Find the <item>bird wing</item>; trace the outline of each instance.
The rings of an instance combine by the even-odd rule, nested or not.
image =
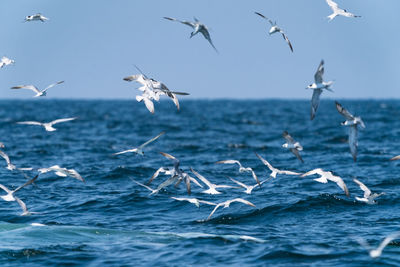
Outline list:
[[[350,148],[351,153],[353,157],[353,160],[356,161],[357,159],[357,149],[358,143],[357,138],[358,132],[357,125],[353,125],[349,127],[349,140],[348,140]]]
[[[136,148],[132,148],[134,149],[131,149],[115,153],[111,154],[114,155],[118,155],[131,152],[135,152],[139,149]]]
[[[144,76],[145,75],[139,74],[135,75],[131,75],[123,78],[123,80],[131,82],[129,81],[135,81],[143,85],[147,85],[146,80]]]
[[[279,170],[280,175],[281,174],[290,175],[301,175],[301,173],[299,173],[291,171],[283,170]]]
[[[192,168],[190,168],[191,172],[205,184],[210,188],[212,188],[214,185],[203,176],[197,172]]]
[[[236,199],[228,200],[227,203],[239,202],[250,206],[254,207],[256,206],[252,203],[244,199],[240,198],[234,198]]]
[[[242,166],[240,162],[236,160],[221,160],[223,161],[218,161],[215,163],[220,164],[237,164],[241,167]]]
[[[272,20],[266,17],[260,13],[258,12],[256,12],[254,13],[265,19],[272,25],[270,26],[274,26],[275,25]]]
[[[253,178],[257,183],[261,188],[261,186],[260,182],[255,172],[251,169],[252,176]]]
[[[170,95],[168,95],[172,100],[179,111],[180,107],[178,99],[174,93],[170,93]]]
[[[141,183],[131,178],[130,178],[132,181],[141,186],[147,189],[152,192],[156,191],[154,190],[148,186]]]
[[[4,158],[7,164],[8,165],[12,164],[11,163],[8,155],[2,151],[0,151],[0,156]]]
[[[230,180],[242,187],[246,189],[249,187],[243,183],[241,183],[241,182],[234,179],[230,177],[228,177]]]
[[[168,17],[162,17],[165,19],[172,21],[180,22],[181,23],[189,26],[193,28],[195,28],[195,23],[187,21],[182,21],[174,18]]]
[[[45,92],[49,89],[59,84],[64,83],[64,81],[58,81],[58,82],[51,84],[48,86],[43,90],[41,91],[44,92]]]
[[[367,186],[357,179],[353,179],[354,182],[358,184],[362,191],[364,191],[364,198],[367,198],[371,195],[371,191],[370,190]]]
[[[215,46],[214,45],[211,39],[209,32],[206,27],[202,27],[202,29],[200,31],[208,42],[209,42],[216,52],[219,53]]]
[[[17,122],[17,124],[33,125],[37,125],[42,126],[43,124],[44,123],[33,121],[24,121],[22,122]]]
[[[225,203],[221,203],[217,204],[206,220],[207,222],[209,220],[219,207],[223,205]]]
[[[154,104],[149,98],[145,97],[144,98],[143,97],[144,103],[147,109],[153,114],[154,114]]]
[[[290,48],[293,53],[293,48],[291,43],[286,34],[282,33],[282,35],[285,41],[286,41]]]
[[[301,175],[301,177],[310,176],[316,174],[318,174],[322,176],[324,173],[324,171],[320,168],[316,168],[318,169],[314,169],[307,172]]]
[[[6,187],[4,185],[0,184],[0,188],[2,189],[7,193],[11,193],[11,190],[10,190]]]
[[[147,141],[138,147],[142,148],[152,142],[156,140],[166,132],[161,132],[161,133],[151,139]]]
[[[188,194],[190,195],[191,193],[191,188],[190,179],[189,174],[188,176],[185,172],[183,175],[183,176],[186,186]]]
[[[67,169],[67,172],[69,176],[73,176],[72,177],[77,179],[83,182],[85,182],[85,180],[83,178],[76,170],[72,169]]]
[[[17,86],[11,87],[11,89],[26,89],[34,91],[36,93],[40,93],[40,91],[33,85],[21,85]]]
[[[295,143],[295,141],[290,135],[287,131],[284,131],[282,135],[283,137],[288,143],[293,144]]]
[[[19,204],[23,211],[23,215],[24,214],[28,213],[28,210],[25,203],[20,199],[18,197],[14,197],[18,204]]]
[[[392,161],[396,160],[400,160],[400,155],[399,155],[397,156],[396,156],[390,159]]]
[[[302,162],[303,164],[304,162],[299,152],[296,148],[293,148],[289,150]]]
[[[385,238],[378,247],[377,250],[382,251],[389,243],[395,239],[399,238],[400,236],[400,232],[396,232],[396,233],[390,235]]]
[[[160,172],[166,173],[164,172],[168,171],[166,170],[162,167],[160,167],[152,176],[147,183],[148,184],[149,184],[157,177],[158,177]]]
[[[314,76],[315,83],[321,83],[323,82],[324,66],[324,60],[321,60],[321,61],[317,70],[317,71]]]
[[[261,160],[263,164],[267,166],[271,171],[274,171],[275,169],[268,161],[263,158],[257,153],[255,153],[257,157]]]
[[[345,117],[346,119],[350,120],[354,120],[354,116],[339,103],[336,101],[335,100],[336,107],[339,113]]]
[[[172,91],[170,92],[176,95],[191,95],[189,93],[183,92],[178,92]]]
[[[217,204],[213,202],[206,201],[202,200],[198,200],[198,202],[203,203],[209,205],[211,205],[216,206]]]
[[[66,118],[54,120],[49,123],[52,125],[59,123],[65,122],[73,120],[76,120],[77,118],[78,117],[74,117],[70,118]]]
[[[312,91],[314,92],[313,93],[311,101],[311,119],[312,121],[315,117],[316,112],[318,108],[320,100],[320,96],[322,92],[322,89],[316,89]]]
[[[345,192],[346,196],[349,196],[350,195],[347,187],[342,178],[338,176],[332,175],[330,176],[328,176],[327,179],[334,182]]]
[[[175,175],[171,177],[166,180],[158,186],[154,192],[158,192],[162,189],[170,185],[175,182],[178,178],[178,177],[179,176]]]
[[[36,176],[28,181],[22,185],[18,187],[14,190],[13,189],[13,193],[14,193],[18,191],[24,187],[33,183],[39,176],[40,175],[36,175]]]
[[[331,0],[326,0],[327,3],[334,12],[338,9],[338,4]]]

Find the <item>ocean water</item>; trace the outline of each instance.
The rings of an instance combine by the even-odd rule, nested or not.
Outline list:
[[[400,241],[392,242],[378,259],[371,259],[366,250],[356,242],[355,238],[364,238],[375,248],[386,235],[400,230],[400,162],[390,162],[390,158],[400,153],[400,101],[340,101],[343,106],[363,118],[367,128],[359,132],[359,148],[358,161],[354,164],[347,143],[347,129],[339,124],[344,120],[331,100],[322,101],[314,121],[310,121],[310,101],[262,100],[258,101],[206,100],[182,100],[179,113],[170,101],[162,101],[155,106],[156,114],[150,114],[141,102],[125,101],[33,100],[24,101],[1,101],[0,120],[1,141],[6,145],[5,151],[17,167],[48,167],[56,164],[75,169],[86,179],[86,184],[71,178],[58,177],[51,173],[41,175],[34,185],[23,189],[15,195],[24,200],[30,210],[39,213],[28,216],[18,216],[22,212],[16,202],[0,201],[0,266],[53,266],[58,265],[79,266],[143,266],[223,265],[248,266],[351,266],[400,265]],[[217,202],[239,197],[255,203],[256,208],[236,203],[225,209],[220,208],[209,221],[204,221],[214,207],[202,205],[198,208],[191,203],[175,201],[171,197],[187,197],[187,192],[183,184],[177,187],[171,186],[150,197],[149,191],[132,182],[130,178],[145,183],[160,166],[171,167],[171,162],[159,154],[161,150],[180,159],[182,169],[189,172],[190,166],[214,183],[233,185],[226,175],[248,184],[255,183],[249,173],[239,173],[236,166],[215,164],[217,160],[236,159],[253,168],[261,180],[268,178],[269,172],[253,152],[259,153],[276,167],[301,172],[320,167],[341,176],[349,188],[351,196],[347,198],[335,183],[321,184],[312,180],[317,177],[279,176],[247,195],[240,189],[224,189],[220,195],[204,195],[201,188],[192,185],[192,197]],[[385,192],[376,205],[367,205],[355,201],[354,197],[364,194],[351,179],[358,178],[376,192]],[[285,142],[281,135],[285,129],[303,145],[304,164],[280,146]],[[46,121],[75,116],[77,120],[56,125],[57,131],[48,133],[40,126],[18,125],[14,122],[29,120]],[[162,131],[167,133],[146,148],[144,156],[129,154],[114,156],[110,154],[136,146],[156,135]],[[27,180],[20,173],[1,168],[0,183],[14,189]],[[168,176],[160,176],[151,185],[155,187]],[[34,222],[46,226],[31,226]],[[32,178],[35,172],[27,172]]]

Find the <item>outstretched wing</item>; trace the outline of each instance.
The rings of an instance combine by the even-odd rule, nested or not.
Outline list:
[[[26,89],[34,91],[36,93],[40,93],[40,91],[33,85],[21,85],[17,86],[11,87],[11,89]]]
[[[295,141],[287,131],[284,131],[282,135],[285,140],[290,144],[294,144],[295,142]]]
[[[334,12],[338,9],[338,4],[331,0],[326,0],[327,3]]]
[[[260,13],[258,12],[254,12],[254,13],[267,20],[271,25],[272,26],[274,26],[275,25],[272,20],[266,17]]]
[[[364,193],[364,198],[367,198],[371,195],[371,191],[370,190],[367,186],[357,179],[353,179],[354,182],[358,184],[362,191],[363,189]]]
[[[321,60],[320,64],[314,76],[315,83],[321,83],[323,82],[324,66],[324,60]]]
[[[298,150],[294,148],[290,149],[293,154],[303,163],[304,163],[304,162]]]
[[[293,48],[291,43],[288,38],[286,34],[282,33],[282,35],[284,39],[288,44],[292,52],[293,52]]]
[[[4,158],[7,164],[8,165],[12,164],[11,163],[8,155],[2,151],[0,151],[0,156]]]
[[[314,89],[311,101],[311,119],[312,121],[315,117],[316,112],[318,108],[320,100],[320,96],[322,92],[322,89]]]
[[[202,33],[206,40],[208,40],[208,41],[217,53],[219,53],[215,46],[214,45],[211,39],[209,32],[205,26],[203,26],[200,31]]]
[[[350,120],[354,120],[354,116],[339,103],[336,101],[335,100],[336,107],[339,113],[345,117],[346,119]]]
[[[162,132],[153,138],[147,141],[138,147],[142,148],[152,142],[156,140],[166,132]]]
[[[59,84],[64,83],[64,81],[60,81],[55,83],[54,83],[45,88],[42,92],[46,92],[47,90]]]
[[[168,17],[162,17],[165,19],[172,21],[180,22],[181,23],[189,26],[193,28],[195,28],[195,23],[187,21],[182,21],[174,18]]]
[[[54,120],[49,123],[52,125],[59,123],[65,122],[77,119],[77,117],[74,117],[70,118],[66,118]]]
[[[357,125],[353,125],[349,127],[349,140],[348,140],[350,148],[351,153],[353,157],[353,160],[356,161],[357,159],[357,149],[358,143],[357,138],[358,132]]]

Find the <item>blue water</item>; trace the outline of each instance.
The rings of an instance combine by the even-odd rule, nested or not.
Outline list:
[[[142,104],[134,101],[102,101],[31,100],[27,101],[1,101],[0,120],[1,141],[6,145],[5,151],[17,167],[48,167],[56,164],[77,170],[86,180],[86,184],[71,178],[58,177],[50,173],[41,175],[34,186],[28,186],[17,193],[31,211],[40,212],[31,216],[20,217],[21,210],[15,202],[0,202],[0,266],[83,265],[87,266],[172,265],[212,265],[337,266],[400,265],[400,242],[395,242],[386,247],[381,258],[372,260],[364,249],[353,238],[362,237],[376,247],[386,235],[399,230],[400,179],[400,162],[389,162],[390,157],[400,154],[400,101],[340,101],[343,106],[363,118],[367,129],[360,131],[358,163],[354,163],[349,151],[346,129],[339,124],[343,119],[336,110],[333,100],[322,101],[314,121],[309,121],[310,101],[280,101],[276,100],[254,101],[198,101],[192,100],[182,101],[179,113],[170,101],[156,104],[156,115],[151,115]],[[254,184],[250,174],[239,174],[235,166],[214,164],[217,160],[238,159],[246,166],[252,166],[262,181],[270,175],[253,152],[259,153],[276,167],[303,172],[319,167],[337,173],[347,184],[352,195],[348,199],[334,183],[322,184],[312,181],[313,177],[279,176],[247,196],[241,189],[225,189],[221,195],[212,196],[201,194],[201,189],[192,184],[192,196],[217,203],[237,196],[255,203],[256,208],[234,203],[230,208],[218,210],[209,221],[204,221],[213,208],[204,204],[198,208],[190,203],[174,201],[171,196],[188,196],[182,183],[178,188],[171,186],[157,195],[149,196],[149,191],[133,183],[130,177],[145,183],[159,166],[171,166],[170,161],[160,155],[160,151],[169,153],[180,159],[182,168],[187,172],[192,167],[213,182],[231,184],[226,175],[248,184]],[[353,177],[361,180],[375,192],[385,192],[376,205],[367,205],[354,201],[354,196],[362,196],[362,191],[352,181]],[[284,141],[281,135],[285,129],[304,146],[304,165],[289,152],[281,148]],[[56,125],[57,131],[49,133],[39,126],[17,125],[17,121],[32,120],[45,121],[78,115],[78,120]],[[126,154],[115,157],[111,154],[140,144],[162,131],[167,133],[145,149],[145,156]],[[21,174],[1,167],[1,183],[14,189],[26,180]],[[153,187],[168,177],[161,176],[154,181]],[[32,226],[31,223],[40,223],[47,226]],[[249,236],[255,239],[248,240],[242,236]]]

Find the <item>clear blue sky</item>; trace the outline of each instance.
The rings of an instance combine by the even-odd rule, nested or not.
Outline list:
[[[116,0],[112,1],[76,0],[1,0],[0,5],[2,12],[0,19],[0,56],[5,55],[15,60],[17,64],[0,69],[0,98],[28,98],[34,94],[28,91],[13,91],[9,87],[22,84],[34,84],[41,88],[59,80],[65,80],[65,83],[49,90],[48,98],[116,98],[133,99],[137,92],[136,85],[122,80],[124,76],[137,73],[133,65],[138,65],[148,75],[163,82],[173,90],[190,92],[192,98],[310,98],[312,92],[304,89],[310,83],[321,59],[325,59],[325,80],[336,80],[333,88],[336,93],[324,92],[321,98],[400,98],[400,25],[400,0],[337,0],[340,6],[363,17],[357,19],[338,17],[329,23],[325,17],[332,12],[324,0],[260,0],[256,1],[208,0],[201,1],[179,0]],[[194,15],[211,29],[211,37],[220,53],[216,53],[201,35],[189,39],[191,28],[185,25],[164,20],[163,15],[192,21]],[[255,10],[274,20],[285,30],[294,47],[293,54],[280,35],[267,35],[269,27],[266,21],[255,15]],[[47,23],[36,22],[22,23],[25,16],[40,12],[51,19]]]

